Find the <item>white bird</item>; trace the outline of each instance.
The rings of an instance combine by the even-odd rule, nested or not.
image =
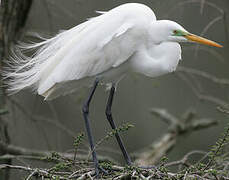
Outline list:
[[[7,80],[8,88],[9,92],[16,92],[28,87],[32,87],[36,93],[43,96],[48,100],[71,92],[83,86],[94,83],[89,96],[83,108],[83,112],[90,144],[97,175],[100,169],[94,148],[94,143],[92,138],[88,116],[90,102],[99,81],[107,83],[112,83],[110,94],[107,105],[106,112],[107,117],[113,129],[116,128],[111,115],[111,107],[116,84],[122,77],[130,72],[134,72],[141,73],[147,76],[154,77],[175,71],[181,57],[181,48],[178,42],[195,42],[218,47],[223,47],[214,42],[190,33],[177,23],[169,20],[157,20],[153,11],[145,5],[137,3],[128,3],[119,6],[107,12],[103,12],[100,16],[93,18],[66,31],[61,32],[51,39],[46,39],[42,42],[29,45],[25,44],[21,46],[22,50],[32,50],[38,48],[32,57],[28,57],[19,50],[15,51],[14,55],[9,61],[10,66],[2,73]],[[131,161],[117,132],[116,137],[127,163],[130,165]]]

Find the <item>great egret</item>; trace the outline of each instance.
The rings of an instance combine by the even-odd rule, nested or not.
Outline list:
[[[106,109],[106,115],[112,129],[117,129],[112,117],[111,108],[114,94],[117,82],[126,74],[131,71],[143,74],[147,76],[154,77],[162,75],[171,72],[175,70],[181,57],[181,48],[178,42],[195,42],[212,46],[223,47],[214,42],[190,33],[177,23],[169,20],[157,20],[153,11],[145,5],[137,3],[128,3],[119,6],[107,12],[101,12],[100,16],[91,19],[73,28],[58,34],[54,37],[32,45],[24,44],[19,47],[25,50],[38,49],[32,57],[28,57],[19,50],[15,51],[14,55],[9,61],[9,67],[3,72],[3,76],[8,79],[7,83],[9,92],[16,92],[27,87],[31,87],[40,95],[44,96],[46,100],[52,99],[60,95],[66,94],[88,84],[91,85],[93,79],[94,83],[89,96],[82,109],[89,141],[97,175],[100,170],[96,154],[88,116],[89,114],[89,106],[93,95],[99,82],[112,83]],[[118,133],[115,134],[116,138],[128,165],[132,164],[130,158],[126,150]]]

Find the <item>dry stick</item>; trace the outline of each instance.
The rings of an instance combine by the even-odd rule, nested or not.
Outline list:
[[[228,109],[224,109],[221,107],[217,107],[217,111],[218,109],[219,111],[228,115],[229,115],[229,110]]]
[[[187,161],[189,157],[190,156],[194,154],[204,154],[204,155],[208,153],[206,152],[197,150],[193,150],[195,151],[192,151],[188,153],[184,156],[183,157],[181,160],[176,161],[165,164],[165,167],[168,167],[176,165],[180,165],[181,164],[186,166],[187,167],[191,166],[188,164],[187,165]]]
[[[32,172],[32,173],[36,171],[36,173],[37,173],[42,176],[47,177],[57,178],[57,175],[50,174],[50,173],[45,170],[41,169],[34,168],[21,166],[14,165],[2,164],[0,165],[0,169],[13,169],[22,170],[28,172]],[[66,178],[64,177],[62,177],[58,175],[59,180],[60,179],[62,179],[66,180]],[[67,171],[66,174],[68,174]]]
[[[51,124],[58,128],[64,132],[69,135],[69,136],[74,138],[75,137],[75,133],[70,130],[64,126],[65,125],[58,123],[60,122],[56,122],[56,121],[49,118],[44,117],[42,116],[34,115],[28,111],[19,103],[13,99],[12,98],[8,98],[8,100],[12,103],[17,106],[18,109],[22,112],[29,118],[34,121],[43,121],[47,123]]]
[[[219,16],[215,18],[208,23],[200,34],[200,36],[204,36],[204,34],[208,31],[211,26],[212,26],[217,22],[223,19],[223,18],[222,14],[221,16]],[[201,45],[197,44],[195,50],[195,57],[197,57],[197,54],[200,46]]]
[[[222,19],[223,19],[223,16],[217,16],[217,17],[210,21],[205,27],[200,34],[200,36],[204,36],[205,34],[210,28],[212,26],[217,22]],[[223,13],[221,14],[224,14],[224,10]]]
[[[160,108],[151,108],[150,112],[152,112],[150,113],[156,116],[161,118],[160,119],[164,121],[168,124],[170,125],[175,124],[179,124],[180,122],[178,118],[167,112],[167,110]]]
[[[201,0],[200,5],[200,13],[202,16],[204,7],[205,1],[206,0]]]
[[[89,168],[72,173],[70,172],[59,172],[51,173],[46,169],[40,169],[27,167],[21,166],[14,166],[5,164],[1,164],[3,165],[0,165],[0,169],[14,169],[23,170],[32,173],[36,171],[39,176],[57,178],[57,176],[61,179],[66,179],[67,176],[69,180],[70,179],[76,179],[74,178],[83,179],[87,179],[87,177],[92,178],[92,174],[94,174],[94,170]],[[145,179],[150,179],[150,177],[156,179],[164,179],[164,177],[173,178],[177,178],[177,176],[183,176],[185,175],[177,173],[163,172],[157,171],[157,172],[150,170],[144,170],[144,174],[148,176],[144,176],[142,172],[136,173],[136,169],[131,172],[122,171],[125,169],[123,167],[115,166],[112,167],[114,168],[113,170],[117,169],[118,170],[120,174],[115,177],[111,177],[114,179],[118,179],[126,177],[134,178],[139,177]],[[203,177],[202,177],[197,174],[187,174],[189,173],[185,174],[186,178],[196,178],[200,179],[209,180],[213,178]],[[227,179],[229,178],[224,178]]]
[[[50,9],[48,4],[50,4],[48,3],[52,1],[47,1],[45,0],[40,2],[43,3],[43,6],[46,10],[47,17],[48,23],[47,23],[49,27],[49,31],[48,29],[49,32],[55,32],[53,30],[54,28],[53,23],[52,19],[53,20],[51,13],[52,11]],[[63,7],[61,6],[57,8]]]
[[[180,6],[183,6],[187,4],[196,3],[201,3],[200,0],[188,0],[186,1],[182,1],[176,4],[177,5],[173,7],[175,8],[170,8],[170,10],[165,14],[165,18],[164,19],[170,16],[169,15],[169,14],[174,11],[178,8],[180,8]],[[205,0],[205,4],[212,7],[218,11],[219,11],[222,15],[224,11],[223,10],[223,9],[217,6],[216,5],[216,4],[206,1]]]
[[[191,68],[179,66],[178,69],[177,67],[178,72],[182,72],[191,74],[199,76],[207,79],[215,83],[222,85],[229,85],[229,79],[219,78],[215,76],[204,71],[199,70]]]
[[[223,20],[225,33],[226,39],[228,41],[226,41],[228,45],[229,41],[229,34],[228,27],[227,18],[227,14],[224,10],[223,15]]]
[[[219,53],[219,52],[214,49],[208,47],[202,46],[201,47],[200,45],[199,50],[206,51],[208,54],[213,56],[222,63],[225,63],[226,61],[225,57]],[[185,50],[195,50],[195,46],[197,45],[190,45],[192,46],[187,46],[186,48],[186,46],[181,49]]]
[[[26,180],[30,180],[37,172],[37,169],[35,169],[26,179]]]
[[[148,166],[152,164],[154,164],[166,153],[173,148],[175,144],[178,137],[178,136],[182,135],[187,132],[192,132],[192,131],[204,128],[217,124],[217,121],[208,119],[197,119],[191,123],[189,122],[194,119],[190,119],[190,116],[185,115],[188,119],[187,121],[185,118],[183,122],[179,121],[179,118],[176,117],[165,110],[163,109],[154,109],[156,108],[152,109],[151,113],[165,120],[166,118],[166,122],[169,122],[170,126],[168,132],[165,133],[159,140],[148,147],[148,148],[138,155],[137,154],[137,159],[134,161],[138,164],[142,166]]]
[[[52,155],[52,152],[46,151],[42,151],[27,149],[22,147],[11,145],[9,145],[1,141],[0,142],[0,149],[1,149],[7,153],[8,155],[5,155],[5,158],[8,156],[7,158],[12,159],[10,158],[21,157],[36,157],[40,157],[38,158],[32,158],[34,159],[42,161],[46,161],[47,160],[43,158],[46,157],[48,157]],[[64,157],[69,159],[73,159],[74,155],[73,153],[66,153],[56,152],[62,157]],[[85,160],[87,159],[87,155],[82,154],[78,154],[77,157],[78,160]],[[101,160],[106,161],[106,160],[111,161],[113,161],[113,159],[109,157],[101,156],[97,157]],[[3,156],[0,156],[0,160],[2,158]]]
[[[199,92],[197,88],[192,84],[191,83],[188,78],[183,75],[182,75],[178,73],[177,72],[177,76],[182,80],[190,87],[193,92],[197,97],[198,99],[210,102],[217,105],[218,106],[220,106],[226,109],[228,109],[229,108],[229,104],[226,102],[220,99],[213,96],[204,94]]]

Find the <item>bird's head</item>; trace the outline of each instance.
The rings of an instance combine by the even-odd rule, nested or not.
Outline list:
[[[161,21],[157,21],[155,25],[153,25],[154,29],[156,26],[156,30],[160,32],[157,38],[159,39],[159,37],[162,41],[179,42],[189,42],[203,44],[211,46],[219,47],[223,47],[223,46],[215,42],[199,36],[190,33],[177,23],[173,21],[165,20],[159,20]]]

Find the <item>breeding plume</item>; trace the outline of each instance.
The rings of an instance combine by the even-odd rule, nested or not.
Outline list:
[[[107,104],[106,111],[107,118],[113,130],[116,127],[112,117],[111,110],[112,102],[117,82],[130,72],[142,73],[147,76],[154,77],[175,71],[181,57],[181,48],[178,42],[194,42],[222,48],[222,46],[214,42],[190,33],[181,26],[175,22],[167,20],[157,20],[153,11],[145,5],[136,3],[128,3],[117,7],[107,12],[103,12],[97,17],[93,18],[66,31],[64,31],[49,39],[44,39],[42,42],[29,45],[25,44],[20,46],[9,61],[9,65],[3,73],[9,92],[13,93],[25,88],[31,87],[37,93],[43,96],[47,100],[72,92],[83,86],[90,86],[91,90],[87,99],[83,107],[83,113],[96,172],[97,174],[101,171],[94,149],[94,144],[93,137],[91,133],[89,118],[89,105],[99,82],[108,83],[112,84]],[[131,161],[129,157],[118,133],[116,133],[116,138],[127,163],[131,166]],[[23,50],[35,50],[34,56],[28,57],[23,53]]]

